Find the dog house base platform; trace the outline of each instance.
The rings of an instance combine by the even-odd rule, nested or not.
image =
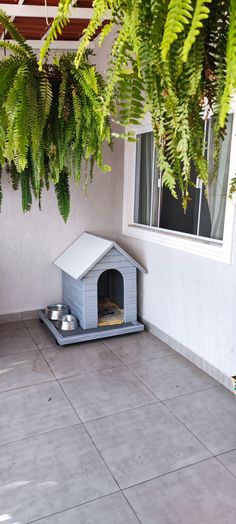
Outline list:
[[[137,332],[144,330],[144,325],[138,321],[130,322],[119,325],[98,327],[90,329],[84,329],[80,327],[76,330],[72,331],[63,331],[59,330],[56,326],[56,322],[48,319],[45,314],[43,309],[39,311],[39,316],[41,320],[48,328],[56,340],[59,345],[66,345],[99,339],[109,337]]]

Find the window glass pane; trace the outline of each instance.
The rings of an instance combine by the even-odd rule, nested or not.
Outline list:
[[[152,132],[138,134],[136,146],[135,189],[134,223],[148,225],[174,231],[216,239],[223,240],[223,234],[228,182],[228,177],[230,157],[233,115],[229,115],[226,135],[221,147],[218,175],[213,178],[212,174],[214,170],[213,162],[214,140],[212,119],[207,122],[207,153],[209,165],[209,179],[208,192],[206,196],[204,187],[200,189],[195,187],[197,176],[193,163],[191,169],[191,177],[192,185],[189,189],[190,199],[185,213],[182,206],[181,191],[177,188],[178,200],[174,199],[168,189],[159,184],[160,173],[157,167],[156,158],[157,153],[154,148],[154,138]]]
[[[152,180],[153,152],[153,132],[149,132],[137,135],[136,152],[136,160],[135,183],[135,199],[134,222],[139,224],[150,225],[151,213]]]
[[[199,190],[192,186],[189,190],[190,198],[186,212],[185,213],[182,204],[181,193],[179,189],[177,189],[178,199],[173,198],[168,188],[163,187],[162,192],[161,204],[160,227],[166,229],[192,234],[197,234],[197,226],[199,203]],[[192,164],[191,175],[191,179],[194,185],[196,181],[196,172]]]
[[[213,177],[212,175],[214,166],[213,163],[214,139],[213,132],[213,123],[212,121],[208,128],[208,148],[209,170],[209,177],[208,192],[207,199],[203,192],[202,201],[200,223],[200,228],[199,232],[200,236],[222,240],[223,236],[225,213],[227,194],[230,156],[233,119],[233,114],[230,114],[228,120],[226,136],[225,137],[221,144],[220,158],[217,176]]]

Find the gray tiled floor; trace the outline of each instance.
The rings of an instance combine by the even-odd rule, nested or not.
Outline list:
[[[143,333],[63,348],[58,347],[46,329],[36,319],[22,322],[2,325],[0,331],[0,521],[9,524],[114,524],[198,524],[234,524],[236,512],[236,403],[232,394],[150,334]]]

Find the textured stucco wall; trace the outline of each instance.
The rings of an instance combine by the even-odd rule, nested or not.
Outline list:
[[[142,241],[131,239],[126,236],[122,236],[122,245],[128,248],[143,264],[148,269],[148,273],[139,276],[139,314],[159,330],[187,348],[199,357],[199,366],[202,359],[228,376],[236,374],[236,325],[235,321],[236,305],[235,295],[236,287],[236,272],[235,259],[236,251],[234,247],[233,265],[229,265],[173,249]]]

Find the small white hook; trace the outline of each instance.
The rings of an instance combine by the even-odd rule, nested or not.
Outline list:
[[[47,26],[51,26],[50,25],[48,18],[48,14],[47,7],[48,7],[47,4],[47,0],[44,0],[45,6],[45,17]]]

